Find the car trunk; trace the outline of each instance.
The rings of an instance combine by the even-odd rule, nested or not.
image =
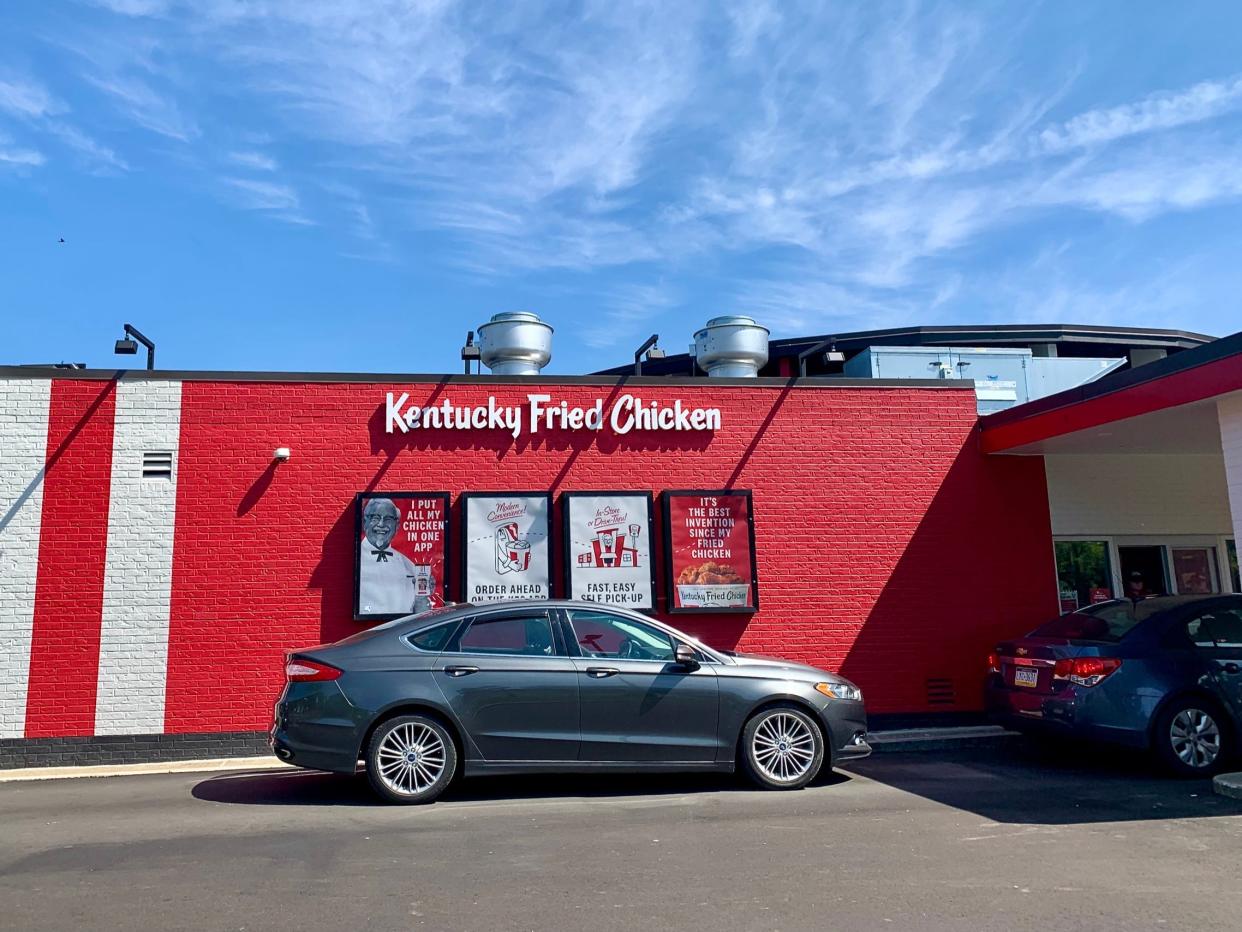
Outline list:
[[[998,644],[996,651],[1001,677],[1006,687],[1035,694],[1052,695],[1064,690],[1069,681],[1063,678],[1054,678],[1054,666],[1058,659],[1088,656],[1099,656],[1101,648],[1107,646],[1101,643],[1076,640],[1026,637]]]

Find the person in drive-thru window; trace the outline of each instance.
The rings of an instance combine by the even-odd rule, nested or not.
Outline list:
[[[362,521],[365,538],[360,542],[359,583],[359,611],[363,614],[404,614],[415,610],[415,568],[409,558],[389,547],[400,523],[400,511],[392,500],[387,498],[373,498],[367,500],[363,510]]]
[[[1152,597],[1158,594],[1148,589],[1145,583],[1142,573],[1138,571],[1132,571],[1127,578],[1126,587],[1126,596],[1133,601],[1138,601]]]

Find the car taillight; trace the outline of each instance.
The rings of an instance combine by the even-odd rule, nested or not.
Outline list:
[[[997,653],[990,653],[987,658],[988,670],[989,673],[1000,673],[1000,660]]]
[[[1068,679],[1077,685],[1094,686],[1120,668],[1122,661],[1116,658],[1094,657],[1079,657],[1075,658],[1063,658],[1056,661],[1053,672],[1054,677]]]
[[[335,680],[341,676],[342,670],[326,664],[303,659],[296,660],[291,659],[287,661],[285,670],[287,679],[292,682],[323,681]]]

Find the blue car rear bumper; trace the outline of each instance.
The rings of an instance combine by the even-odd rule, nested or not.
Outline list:
[[[1145,749],[1149,743],[1149,716],[1118,709],[1104,692],[1091,692],[1089,688],[1068,687],[1054,696],[990,682],[985,691],[985,706],[990,717],[997,723],[1021,732],[1057,735],[1064,737],[1104,742]]]

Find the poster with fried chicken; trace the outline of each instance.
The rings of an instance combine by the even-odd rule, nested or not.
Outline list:
[[[655,588],[651,541],[652,496],[650,492],[569,492],[562,495],[562,512],[564,524],[566,591],[569,598],[647,611],[655,609]]]
[[[667,603],[671,612],[754,612],[759,608],[751,492],[747,490],[681,490],[665,492],[662,499],[665,540]]]

